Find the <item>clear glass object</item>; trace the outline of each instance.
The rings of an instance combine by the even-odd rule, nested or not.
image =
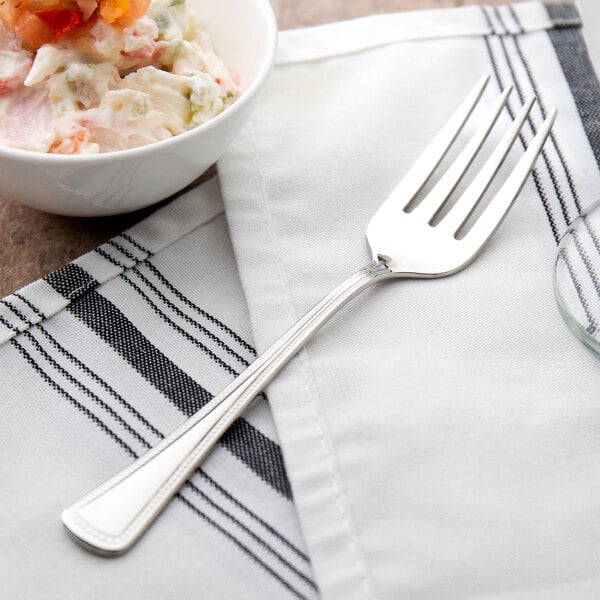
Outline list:
[[[588,209],[571,224],[560,242],[556,257],[554,279],[554,289],[560,312],[571,331],[600,358],[600,201]]]

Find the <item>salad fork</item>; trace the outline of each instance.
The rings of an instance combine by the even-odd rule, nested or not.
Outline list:
[[[371,219],[366,232],[373,261],[345,280],[303,317],[216,397],[157,445],[110,479],[63,511],[61,520],[74,538],[88,549],[103,554],[119,554],[130,548],[140,537],[187,479],[191,476],[225,430],[318,329],[353,297],[376,282],[394,278],[436,278],[450,275],[462,269],[476,257],[501,223],[524,184],[556,119],[556,110],[552,110],[520,159],[496,194],[476,218],[472,215],[519,134],[535,100],[531,98],[526,101],[482,167],[467,188],[445,214],[438,218],[448,199],[478,153],[507,102],[511,87],[504,90],[457,158],[427,195],[413,208],[414,200],[459,134],[480,99],[489,79],[485,76],[474,88]]]

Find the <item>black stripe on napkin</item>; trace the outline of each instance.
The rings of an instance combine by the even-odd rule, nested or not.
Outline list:
[[[136,328],[115,305],[96,291],[90,291],[70,304],[68,310],[83,322],[120,355],[126,359],[144,378],[150,382],[167,397],[183,412],[189,416],[206,404],[213,397],[210,393],[173,363]]]
[[[600,167],[600,86],[586,47],[581,29],[577,26],[554,28],[547,32],[552,43],[575,102],[582,123],[597,162]],[[566,17],[574,19],[578,15],[576,7],[567,5],[546,5],[546,9],[553,22],[559,22]]]
[[[45,276],[44,280],[60,294],[66,298],[72,300],[98,287],[99,283],[80,267],[74,263],[70,263]]]
[[[92,291],[71,304],[68,309],[130,363],[133,367],[176,405],[182,411],[189,417],[212,399],[212,395],[176,365],[148,340],[125,316],[117,307],[99,293]],[[221,443],[265,481],[286,497],[291,498],[291,489],[285,472],[280,447],[255,429],[243,419],[238,419],[221,439]]]
[[[560,28],[581,27],[581,18],[575,4],[544,4],[554,28]]]

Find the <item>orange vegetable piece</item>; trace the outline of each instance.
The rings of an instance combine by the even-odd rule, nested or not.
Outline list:
[[[134,19],[140,17],[146,13],[150,4],[150,0],[100,0],[99,5],[99,12],[102,19],[107,23],[112,23],[124,19]]]
[[[65,139],[56,139],[49,148],[47,153],[66,154],[73,154],[78,153],[81,144],[89,139],[89,132],[85,129],[80,129],[75,132]]]

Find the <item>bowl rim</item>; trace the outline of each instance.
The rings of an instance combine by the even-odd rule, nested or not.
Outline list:
[[[145,154],[154,152],[159,144],[167,150],[172,144],[178,144],[202,132],[218,126],[222,121],[241,109],[251,101],[269,74],[274,64],[277,46],[278,28],[274,13],[269,0],[246,0],[255,4],[264,16],[268,34],[268,43],[263,61],[256,76],[236,101],[220,113],[206,122],[191,129],[165,139],[152,142],[136,147],[93,154],[62,154],[15,148],[0,145],[0,158],[7,158],[34,161],[50,165],[74,165],[88,162],[99,163],[110,162],[136,156],[141,157]]]

